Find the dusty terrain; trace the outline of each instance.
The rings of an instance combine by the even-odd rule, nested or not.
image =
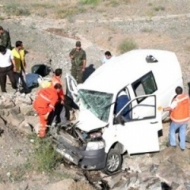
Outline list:
[[[108,0],[100,1],[96,4],[79,3],[83,1],[77,1],[45,0],[41,1],[37,0],[30,1],[18,0],[0,0],[0,23],[5,29],[9,29],[11,36],[13,46],[16,40],[22,40],[28,52],[26,59],[28,64],[27,68],[29,73],[32,65],[42,63],[47,63],[49,59],[52,59],[53,68],[59,67],[63,68],[64,74],[70,71],[70,61],[68,55],[76,40],[81,40],[83,48],[87,51],[87,67],[86,76],[101,65],[101,61],[104,51],[109,50],[115,55],[119,55],[121,50],[119,46],[123,41],[128,40],[132,41],[136,46],[136,48],[151,48],[168,50],[176,53],[181,65],[184,79],[185,89],[187,90],[186,84],[189,80],[190,66],[190,60],[189,56],[190,46],[190,1],[184,0],[122,0]],[[2,185],[0,189],[27,189],[27,183],[18,183],[24,179],[22,178],[12,181],[9,175],[11,171],[23,166],[28,155],[27,150],[30,145],[30,141],[14,132],[6,130],[7,137],[0,137],[1,149],[1,157],[0,162],[1,171],[0,180]],[[41,190],[43,185],[48,184],[50,180],[49,176],[42,174],[38,174],[34,173],[28,173],[24,176],[29,182],[30,190]],[[164,124],[164,136],[161,140],[162,148],[165,148],[162,143],[166,142],[168,124]],[[70,178],[74,178],[73,172],[67,174],[67,172],[60,179]],[[63,170],[68,171],[63,166],[59,166],[58,171]],[[172,68],[171,73],[167,73],[169,78],[172,73]],[[18,187],[13,187],[16,183]],[[10,155],[9,151],[13,152]]]

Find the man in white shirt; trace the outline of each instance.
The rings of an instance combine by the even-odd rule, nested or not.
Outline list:
[[[114,57],[111,53],[110,51],[106,51],[104,54],[104,57],[102,61],[103,65],[105,63],[107,63],[112,60],[114,59]]]
[[[16,82],[14,75],[14,71],[16,71],[15,63],[14,58],[11,52],[11,50],[7,49],[3,46],[0,45],[0,82],[1,90],[2,92],[6,92],[6,76],[8,75],[9,78],[12,85],[13,90],[14,89],[17,89]]]

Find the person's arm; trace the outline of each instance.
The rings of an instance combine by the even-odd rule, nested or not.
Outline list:
[[[23,56],[23,60],[22,60],[24,68],[26,68],[26,63],[25,56]]]
[[[83,64],[82,71],[85,71],[86,65],[86,60],[83,60]]]
[[[75,49],[72,49],[72,50],[69,55],[69,56],[71,60],[75,58],[74,57]]]
[[[7,47],[8,37],[7,33],[6,32],[5,30],[4,32],[1,36],[1,45],[5,47]]]
[[[83,61],[83,65],[82,70],[84,73],[86,66],[86,52],[84,50]]]
[[[16,65],[14,57],[12,54],[12,52],[10,58],[10,59],[13,66],[13,71],[16,72]]]
[[[163,108],[163,111],[172,111],[177,105],[177,101],[174,100],[169,107]]]
[[[167,108],[163,108],[163,111],[171,111],[173,109],[170,107],[165,107]]]

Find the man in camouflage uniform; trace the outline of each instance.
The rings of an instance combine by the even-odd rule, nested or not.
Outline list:
[[[76,43],[76,48],[72,49],[69,55],[71,59],[72,68],[71,69],[71,73],[72,75],[76,80],[78,84],[83,82],[83,72],[85,71],[86,63],[86,53],[81,47],[81,43],[82,42],[78,41]]]
[[[4,30],[2,26],[0,26],[0,45],[5,46],[3,47],[7,47],[6,48],[11,50],[12,49],[10,35],[8,31]]]

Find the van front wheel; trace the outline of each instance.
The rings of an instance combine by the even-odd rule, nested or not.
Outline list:
[[[106,162],[106,166],[104,170],[105,173],[110,175],[111,174],[115,173],[116,172],[120,169],[121,169],[122,161],[122,157],[119,151],[115,149],[111,149],[108,154]]]

